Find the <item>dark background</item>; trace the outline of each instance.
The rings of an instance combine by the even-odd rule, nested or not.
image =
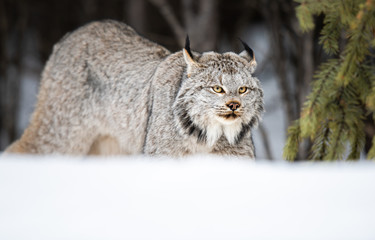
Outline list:
[[[237,37],[244,39],[253,49],[258,62],[258,69],[256,73],[262,81],[276,81],[277,87],[276,92],[264,94],[275,94],[275,98],[266,104],[267,115],[277,108],[283,108],[283,123],[280,127],[285,134],[287,126],[299,116],[299,112],[308,91],[314,71],[325,57],[318,43],[318,39],[323,17],[317,17],[315,32],[302,33],[295,15],[296,2],[285,0],[268,0],[262,1],[248,0],[220,1],[210,0],[91,0],[0,0],[0,151],[21,135],[28,120],[31,109],[25,116],[21,99],[25,92],[22,88],[36,95],[36,90],[23,85],[29,73],[39,76],[54,44],[67,33],[91,21],[106,19],[115,19],[127,23],[142,35],[166,47],[172,51],[177,51],[182,48],[186,34],[190,35],[191,47],[194,51],[216,51],[221,52],[230,51],[239,52],[243,50]],[[259,129],[259,143],[264,150],[264,157],[270,159],[281,153],[273,153],[270,144],[276,133],[262,125]],[[257,54],[256,44],[252,35],[259,34],[255,29],[262,29],[266,36],[267,51]],[[305,158],[307,151],[302,149],[300,158]],[[307,149],[309,144],[305,143],[303,148]],[[273,106],[273,101],[281,104]]]

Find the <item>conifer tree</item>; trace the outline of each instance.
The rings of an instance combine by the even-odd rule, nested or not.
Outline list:
[[[298,151],[298,146],[303,139],[309,138],[312,143],[310,158],[316,160],[358,159],[364,147],[365,139],[364,121],[367,116],[371,116],[375,122],[375,51],[375,0],[297,0],[300,4],[296,9],[297,18],[303,31],[311,31],[314,27],[314,20],[313,16],[323,14],[324,20],[319,41],[326,53],[330,56],[329,60],[321,65],[315,74],[311,92],[304,104],[300,116],[288,130],[288,136],[284,151],[284,159],[294,160]],[[375,136],[372,141],[372,147],[366,156],[371,159],[375,159]],[[345,152],[349,152],[349,156],[344,156]]]

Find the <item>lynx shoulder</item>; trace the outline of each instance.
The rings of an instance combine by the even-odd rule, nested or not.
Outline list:
[[[122,23],[108,20],[89,24],[69,34],[56,44],[42,74],[37,104],[29,125],[20,139],[7,148],[6,152],[49,154],[141,154],[179,156],[197,153],[209,153],[254,156],[254,148],[250,130],[259,122],[263,109],[263,93],[258,79],[253,76],[256,65],[252,50],[244,43],[245,50],[240,54],[230,52],[222,54],[212,52],[198,53],[190,51],[189,40],[183,50],[172,54],[167,49],[140,36],[132,28]]]

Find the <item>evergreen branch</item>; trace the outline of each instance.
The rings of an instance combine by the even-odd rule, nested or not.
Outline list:
[[[355,126],[356,127],[351,130],[352,134],[349,136],[352,136],[350,141],[351,147],[351,151],[347,159],[348,160],[358,160],[360,157],[361,150],[363,149],[365,142],[365,134],[363,130],[364,126],[363,121],[359,121],[359,124]]]
[[[345,87],[341,87],[337,94],[337,98],[331,103],[338,109],[335,112],[339,113],[333,116],[331,128],[332,132],[330,141],[331,143],[330,150],[328,151],[326,159],[330,160],[341,159],[345,150],[345,142],[350,141],[351,151],[347,159],[358,159],[360,155],[360,151],[364,146],[365,137],[363,120],[364,120],[363,111],[357,90],[353,84],[350,84]]]
[[[332,103],[336,106],[338,106],[339,110],[338,109],[339,114],[336,118],[331,121],[330,127],[332,130],[332,136],[331,143],[327,152],[327,154],[324,160],[336,160],[342,158],[339,156],[343,154],[343,144],[345,137],[343,136],[345,128],[345,110],[343,105],[345,104],[343,97],[344,91],[344,87],[342,87],[338,90],[339,94],[336,100]]]
[[[312,14],[309,9],[306,5],[307,4],[303,3],[296,8],[296,12],[297,18],[300,24],[302,31],[307,31],[312,30],[315,26],[313,19]]]
[[[372,146],[369,151],[367,157],[368,159],[372,159],[375,160],[375,135],[372,140]]]
[[[372,69],[369,70],[369,74],[373,74],[370,76],[370,80],[372,83],[372,87],[368,94],[368,96],[366,98],[366,106],[369,110],[374,111],[375,111],[375,67],[373,66],[372,65]]]
[[[350,143],[351,151],[347,159],[359,159],[361,151],[364,147],[365,138],[364,123],[364,114],[373,113],[375,118],[375,72],[373,51],[372,47],[375,47],[375,0],[331,0],[327,1],[297,0],[300,4],[296,9],[299,22],[303,31],[310,30],[314,27],[313,15],[324,13],[324,26],[321,32],[320,43],[328,54],[335,54],[339,52],[339,44],[342,32],[346,34],[342,42],[343,50],[337,59],[330,60],[321,66],[314,77],[314,81],[312,85],[312,91],[304,104],[300,118],[288,130],[288,138],[284,150],[284,157],[290,160],[294,159],[298,151],[298,146],[303,137],[310,137],[313,141],[310,158],[320,160],[328,160],[341,159],[345,151],[346,143]],[[368,154],[369,158],[375,158],[375,137],[372,148]]]
[[[360,95],[358,91],[353,87],[353,92],[354,96],[349,95],[347,96],[349,103],[348,107],[346,109],[346,114],[348,115],[346,119],[347,125],[348,125],[350,134],[348,136],[351,148],[351,152],[348,156],[347,160],[359,160],[361,151],[364,147],[365,141],[365,135],[364,127],[365,129],[364,118],[365,120],[363,106],[360,99]],[[348,85],[350,89],[352,85]]]
[[[342,24],[348,25],[352,23],[355,17],[355,15],[359,8],[359,6],[363,0],[359,0],[355,1],[351,0],[341,0],[340,4],[337,5],[336,13],[338,11],[341,21]]]
[[[300,135],[301,132],[300,127],[299,120],[296,120],[288,129],[288,136],[287,141],[284,147],[283,152],[283,158],[289,161],[294,161],[294,160],[296,157],[298,150],[299,144],[301,140]]]
[[[375,72],[370,65],[368,65],[372,63],[365,63],[358,66],[358,71],[355,76],[354,76],[357,80],[352,83],[360,94],[359,93],[359,98],[361,102],[362,105],[366,105],[367,99],[369,95],[371,95],[372,90],[373,86],[375,91]]]
[[[329,136],[330,132],[330,128],[328,126],[328,120],[323,124],[322,124],[318,131],[317,137],[314,140],[311,150],[311,154],[309,158],[313,160],[323,160],[327,153],[328,143]]]
[[[343,136],[345,128],[345,123],[344,121],[340,121],[337,123],[338,125],[339,126],[331,127],[332,131],[332,138],[331,142],[332,142],[328,149],[326,157],[325,156],[324,160],[337,160],[342,158],[343,150],[343,141],[341,140],[345,138]],[[338,129],[338,130],[335,129],[339,128]]]
[[[310,112],[311,113],[318,101],[318,100],[322,93],[327,81],[329,80],[329,76],[333,74],[338,70],[335,69],[339,66],[340,62],[339,60],[335,59],[329,59],[327,63],[323,64],[320,69],[320,71],[325,75],[321,78],[321,82],[316,84],[320,86],[319,87],[318,90],[316,94],[315,93],[310,106],[309,105],[308,112]]]
[[[297,0],[295,1],[300,3],[300,5],[296,7],[296,15],[302,30],[303,31],[307,31],[312,30],[315,26],[313,18],[313,15],[317,15],[325,12],[329,10],[332,5],[336,0],[322,0],[324,1],[318,0]]]
[[[316,129],[320,127],[319,123],[322,119],[321,114],[322,110],[325,109],[325,102],[323,99],[327,98],[327,91],[331,91],[331,87],[327,86],[327,84],[333,81],[336,75],[337,69],[340,63],[339,59],[331,59],[326,63],[322,64],[318,73],[314,76],[315,80],[313,84],[313,91],[308,97],[305,103],[301,113],[300,123],[301,129],[301,136],[314,138],[314,136],[317,131]],[[313,109],[317,109],[316,111]]]
[[[339,49],[339,44],[338,44],[340,36],[341,28],[340,18],[337,12],[333,12],[330,14],[325,16],[324,22],[324,26],[321,31],[321,36],[319,40],[319,44],[323,45],[323,47],[324,51],[328,54],[334,54],[338,53]]]
[[[369,53],[371,39],[371,31],[373,30],[375,23],[374,17],[375,13],[375,7],[371,4],[360,4],[359,10],[354,20],[350,24],[350,28],[348,34],[349,36],[348,43],[343,53],[344,57],[344,61],[340,70],[337,78],[337,82],[341,85],[342,84],[346,85],[353,81],[353,76],[358,69],[357,66],[363,62]],[[367,1],[371,3],[371,0]]]

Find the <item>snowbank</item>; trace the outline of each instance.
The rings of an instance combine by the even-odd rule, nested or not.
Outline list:
[[[299,164],[252,162],[241,159],[233,159],[203,156],[199,156],[178,160],[135,157],[113,158],[97,158],[33,157],[2,156],[0,160],[0,239],[47,239],[164,239],[178,240],[189,239],[370,239],[375,239],[375,162],[317,164]]]

